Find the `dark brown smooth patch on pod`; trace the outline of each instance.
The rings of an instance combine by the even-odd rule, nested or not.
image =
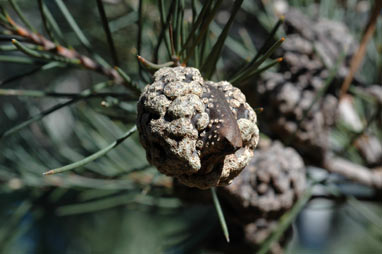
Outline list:
[[[211,125],[210,133],[217,133],[221,137],[225,138],[233,147],[237,148],[242,147],[243,143],[240,130],[235,117],[225,97],[223,92],[216,88],[208,84],[204,84],[207,86],[209,92],[202,96],[209,99],[207,104],[211,121],[215,120],[214,124]]]

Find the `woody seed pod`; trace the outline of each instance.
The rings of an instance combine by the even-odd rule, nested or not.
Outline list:
[[[280,142],[276,141],[269,144],[261,144],[256,155],[251,160],[241,175],[235,179],[231,185],[220,189],[222,196],[236,212],[243,223],[250,223],[259,218],[275,219],[291,208],[296,200],[300,197],[305,188],[305,167],[302,159],[294,149],[289,147],[284,147]]]
[[[166,67],[158,70],[154,75],[154,82],[146,87],[138,102],[138,110],[137,125],[140,135],[140,141],[145,149],[148,161],[157,167],[159,171],[167,175],[177,177],[183,184],[204,189],[215,186],[227,185],[236,177],[247,164],[253,155],[253,150],[257,145],[259,133],[256,123],[256,115],[252,108],[247,104],[243,93],[226,81],[218,82],[204,81],[201,75],[197,69],[188,67]]]

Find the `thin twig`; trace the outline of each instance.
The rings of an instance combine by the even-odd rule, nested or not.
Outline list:
[[[348,200],[348,196],[347,195],[343,195],[323,194],[313,194],[310,199],[310,200],[321,199],[331,200],[337,202],[344,202]],[[361,201],[374,202],[378,203],[382,201],[382,197],[376,193],[372,195],[354,195],[353,197],[358,200]]]
[[[11,24],[13,28],[10,32],[13,34],[21,36],[26,39],[27,39],[32,43],[41,46],[43,50],[49,53],[54,56],[55,55],[60,57],[59,60],[67,59],[70,63],[82,65],[85,68],[99,73],[104,75],[108,77],[116,83],[125,85],[130,88],[134,88],[131,83],[121,76],[118,71],[113,68],[104,67],[92,59],[86,56],[82,55],[73,49],[69,49],[63,46],[55,44],[55,43],[41,35],[30,31],[24,28],[19,25],[9,16],[6,17],[10,25]],[[33,51],[26,47],[23,47],[25,53],[31,55],[42,58],[48,55],[38,54],[32,54],[39,51]],[[20,46],[21,50],[22,45],[16,42],[16,46]]]
[[[343,176],[355,182],[362,184],[379,189],[382,189],[382,171],[372,170],[360,165],[354,163],[345,159],[331,155],[332,154],[327,154],[324,160],[323,165],[329,172],[338,174]]]
[[[374,33],[378,17],[382,9],[382,0],[375,0],[375,6],[371,9],[372,13],[371,14],[368,22],[365,28],[363,36],[359,47],[355,55],[353,56],[348,74],[345,79],[341,87],[340,96],[340,101],[346,93],[352,81],[356,71],[359,67],[366,52],[366,48],[369,41]]]

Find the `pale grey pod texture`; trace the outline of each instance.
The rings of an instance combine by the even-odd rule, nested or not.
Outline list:
[[[246,223],[250,223],[259,218],[264,218],[273,220],[278,218],[287,211],[292,208],[293,204],[297,201],[304,192],[306,183],[305,170],[305,166],[302,158],[292,147],[284,147],[278,140],[271,143],[262,142],[259,146],[256,152],[256,156],[253,157],[244,171],[240,176],[235,179],[231,185],[221,189],[221,197],[231,204],[232,209],[238,214],[240,214],[240,220]]]
[[[259,131],[256,123],[257,119],[254,110],[246,103],[246,99],[243,93],[226,81],[216,82],[204,81],[200,73],[197,69],[189,67],[166,67],[158,70],[154,75],[154,82],[146,86],[138,102],[138,111],[137,124],[141,142],[146,151],[148,161],[164,174],[178,178],[183,184],[204,189],[216,186],[223,186],[228,184],[238,175],[251,159],[259,138]]]

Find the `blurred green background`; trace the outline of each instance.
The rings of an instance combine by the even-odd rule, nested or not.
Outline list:
[[[105,147],[121,136],[135,123],[136,99],[130,96],[123,87],[114,86],[104,91],[128,95],[117,100],[114,96],[90,97],[71,104],[43,117],[39,113],[70,100],[65,98],[18,96],[0,96],[0,134],[33,117],[42,118],[19,131],[0,139],[0,253],[224,253],[207,247],[216,236],[223,238],[216,212],[212,204],[185,204],[174,195],[170,179],[158,173],[146,160],[144,151],[139,143],[137,133],[106,155],[72,172],[46,177],[42,176],[42,172],[77,161]],[[351,198],[353,193],[366,195],[373,191],[366,187],[348,183],[335,188],[344,188],[349,198],[342,200],[315,199],[310,201],[300,213],[295,223],[293,238],[285,253],[351,253],[382,253],[382,196],[371,202]],[[276,22],[277,8],[295,7],[310,17],[318,16],[345,23],[355,39],[359,42],[374,1],[343,0],[307,1],[259,1],[245,0],[225,45],[214,79],[223,79],[230,66],[243,62],[259,48]],[[58,1],[44,1],[59,26],[66,44],[80,52],[91,56],[94,51],[109,63],[113,63],[95,0],[87,1],[76,0]],[[24,64],[0,61],[0,88],[37,90],[64,93],[78,93],[106,79],[99,74],[75,67],[41,69],[42,63]],[[138,0],[104,0],[104,4],[121,68],[133,79],[144,85],[137,62]],[[378,19],[375,35],[368,46],[366,55],[357,77],[367,84],[381,84],[382,62],[382,18]],[[143,5],[143,22],[141,55],[149,59],[153,53],[160,30],[160,14],[156,0],[144,0]],[[21,0],[16,1],[27,19],[40,33],[45,33],[37,1]],[[56,2],[63,2],[67,7],[91,44],[92,52],[82,45]],[[231,1],[224,1],[211,27],[211,40],[215,40],[231,7]],[[350,130],[335,128],[332,137],[339,144],[347,144],[354,133]],[[369,108],[374,106],[355,96],[357,111],[362,119],[366,119]],[[3,55],[18,56],[23,54],[3,50],[9,43],[10,36],[3,34],[0,38]],[[350,146],[345,156],[354,161],[362,162],[361,156]],[[0,4],[21,24],[8,0],[1,0]],[[166,52],[163,46],[159,52],[159,62],[166,62]],[[382,130],[375,124],[371,128],[380,139]],[[281,28],[276,36],[283,36],[285,32]]]

